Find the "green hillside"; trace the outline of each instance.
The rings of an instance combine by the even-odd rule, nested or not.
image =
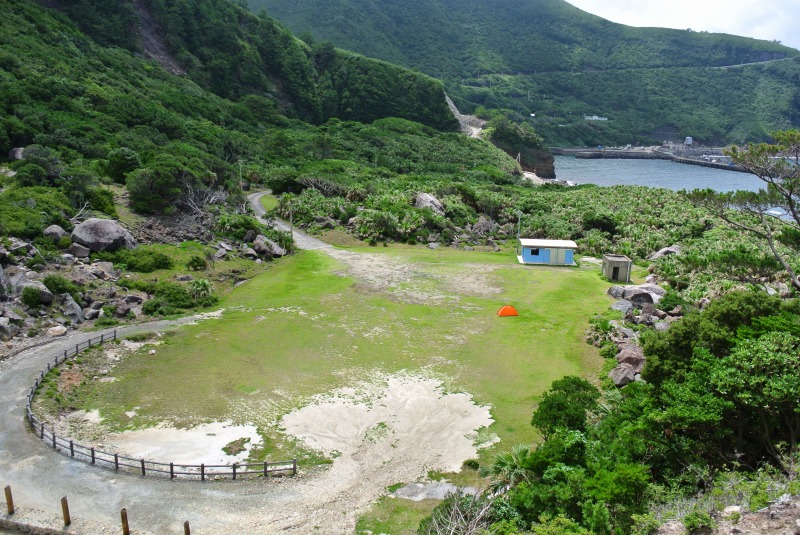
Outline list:
[[[399,3],[376,0],[351,0],[290,2],[286,0],[248,0],[252,10],[265,9],[297,33],[309,32],[316,40],[329,40],[338,46],[419,69],[444,80],[448,91],[462,110],[473,111],[479,106],[511,109],[522,120],[534,113],[554,120],[533,124],[550,144],[608,144],[658,141],[690,135],[709,143],[737,142],[765,138],[769,131],[800,124],[797,84],[800,66],[795,59],[800,52],[776,43],[722,34],[653,28],[635,28],[616,24],[581,11],[562,0],[493,0],[489,1],[415,0]],[[601,126],[585,124],[583,114],[609,117],[609,123]],[[740,66],[732,71],[713,67]]]
[[[248,93],[243,82],[229,99],[212,92],[215,80],[203,77],[205,62],[197,61],[185,77],[169,73],[157,63],[118,46],[103,46],[77,29],[66,15],[22,0],[0,2],[0,157],[5,158],[13,147],[28,147],[25,160],[11,163],[16,177],[0,176],[0,234],[35,237],[51,222],[69,226],[68,218],[88,202],[90,209],[112,215],[114,209],[103,183],[127,183],[133,208],[142,212],[170,212],[181,208],[181,200],[189,191],[226,190],[232,207],[241,193],[240,180],[257,182],[274,175],[302,177],[304,166],[322,159],[347,160],[365,174],[387,177],[400,173],[458,173],[465,157],[510,181],[516,163],[490,144],[406,120],[415,118],[423,123],[448,129],[454,121],[442,97],[441,83],[429,77],[374,60],[324,47],[312,51],[275,23],[224,2],[211,4],[238,11],[243,20],[275,28],[293,48],[270,55],[269,62],[296,61],[307,68],[307,76],[298,83],[296,92],[279,74],[265,74],[263,79],[253,80]],[[233,69],[237,55],[220,53],[223,71]],[[316,125],[307,116],[314,115],[317,103],[324,123]],[[230,78],[233,88],[241,78]]]

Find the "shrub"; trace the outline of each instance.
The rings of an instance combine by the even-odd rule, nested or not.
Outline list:
[[[684,526],[689,533],[696,533],[702,530],[716,528],[716,523],[707,511],[695,510],[685,516],[682,521]]]
[[[41,303],[41,294],[39,290],[33,287],[25,287],[22,292],[21,299],[22,303],[27,306],[33,308],[38,307]]]
[[[74,282],[60,275],[47,275],[42,282],[54,295],[68,293],[77,301],[80,299],[81,288]]]
[[[159,251],[138,248],[135,250],[121,250],[114,252],[104,252],[98,253],[94,256],[99,259],[113,262],[119,269],[122,264],[130,271],[142,273],[149,273],[161,269],[171,269],[174,263],[171,257]]]
[[[193,255],[189,260],[186,265],[187,269],[195,271],[204,271],[207,267],[207,263],[205,259],[197,255]]]

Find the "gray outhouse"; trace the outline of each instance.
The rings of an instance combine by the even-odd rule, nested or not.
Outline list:
[[[602,268],[604,276],[611,281],[631,282],[631,272],[632,262],[626,255],[606,254],[603,257]]]

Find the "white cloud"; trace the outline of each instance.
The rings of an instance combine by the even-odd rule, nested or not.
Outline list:
[[[797,5],[797,0],[638,0],[566,0],[581,9],[612,21],[633,26],[650,26],[727,33],[769,40],[779,40],[785,45],[800,49],[800,10]]]

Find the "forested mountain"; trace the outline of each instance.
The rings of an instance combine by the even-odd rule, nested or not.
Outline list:
[[[764,138],[773,130],[800,124],[800,98],[797,93],[800,65],[796,60],[800,52],[776,43],[722,34],[653,28],[634,28],[610,22],[580,10],[562,0],[413,0],[398,3],[381,0],[248,0],[252,10],[265,9],[299,34],[307,32],[317,40],[329,40],[339,46],[418,69],[445,80],[448,91],[464,112],[480,107],[506,108],[518,113],[519,121],[536,112],[535,127],[551,143],[587,144],[658,141],[690,135],[710,143],[733,142]],[[608,123],[586,123],[583,114],[610,117]]]
[[[111,195],[101,184],[113,181],[127,185],[135,211],[162,213],[180,209],[188,194],[220,190],[234,199],[241,194],[240,181],[257,181],[276,173],[288,179],[304,177],[304,165],[326,159],[352,162],[349,172],[373,173],[384,178],[399,173],[450,173],[462,168],[465,157],[508,178],[516,163],[489,144],[448,131],[456,124],[443,98],[441,83],[425,75],[326,46],[310,49],[273,21],[226,2],[183,1],[169,4],[193,9],[207,17],[194,20],[194,41],[163,42],[159,27],[141,28],[150,21],[163,20],[159,11],[144,11],[144,2],[63,2],[53,9],[22,0],[0,2],[0,158],[5,159],[12,148],[27,147],[24,160],[11,163],[15,176],[0,175],[0,235],[35,237],[51,222],[70,227],[69,218],[88,203],[88,209],[114,215]],[[211,28],[228,21],[229,31],[216,35]],[[80,31],[70,17],[76,17],[96,39]],[[144,54],[155,55],[167,70]],[[314,170],[317,177],[328,171]]]

